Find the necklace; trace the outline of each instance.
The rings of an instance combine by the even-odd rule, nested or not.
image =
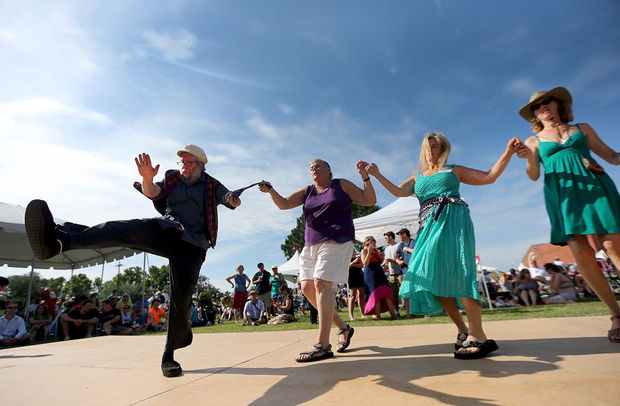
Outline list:
[[[560,130],[560,126],[557,126],[556,129],[558,133],[558,137],[562,140],[569,135],[570,125],[566,125],[566,127],[564,130]]]

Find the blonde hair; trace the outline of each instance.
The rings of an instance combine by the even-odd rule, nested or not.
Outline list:
[[[429,140],[432,139],[436,140],[442,149],[442,152],[438,161],[438,168],[444,168],[447,163],[447,159],[450,152],[450,144],[445,135],[441,132],[427,132],[424,136],[422,143],[418,165],[418,172],[423,172],[429,168],[429,163],[427,153],[430,149],[430,145]]]
[[[558,105],[558,112],[561,123],[566,124],[570,122],[574,121],[574,116],[571,108],[571,104],[557,98],[551,97]],[[533,124],[531,128],[534,133],[538,133],[542,131],[544,127],[541,121],[537,119],[534,114],[534,117],[529,121]]]
[[[364,241],[364,245],[370,245],[368,244],[372,241],[376,241],[374,237],[372,236],[369,236],[365,237]]]

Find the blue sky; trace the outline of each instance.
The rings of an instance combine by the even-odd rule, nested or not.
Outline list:
[[[307,163],[317,156],[330,162],[334,175],[362,184],[354,168],[357,158],[377,162],[385,176],[399,183],[414,172],[423,133],[430,130],[444,131],[453,145],[449,162],[486,170],[496,161],[511,136],[524,139],[531,134],[527,123],[516,113],[534,91],[565,85],[573,94],[576,121],[590,123],[613,149],[620,149],[620,3],[616,1],[434,1],[256,2],[248,1],[0,2],[0,171],[11,184],[2,188],[0,201],[24,206],[33,198],[46,198],[56,217],[91,225],[108,220],[155,216],[151,203],[131,188],[138,176],[132,157],[145,151],[164,168],[175,167],[177,148],[187,143],[202,145],[210,159],[206,170],[232,190],[265,178],[286,195],[311,182]],[[530,244],[548,242],[549,227],[542,195],[542,179],[533,183],[524,175],[525,162],[515,157],[502,177],[494,185],[479,187],[462,186],[461,193],[469,202],[476,233],[477,250],[483,263],[504,269],[517,265]],[[285,262],[280,246],[302,210],[279,211],[266,195],[251,189],[243,194],[243,205],[234,212],[221,207],[218,247],[208,251],[202,270],[218,287],[227,288],[224,280],[241,263],[253,274],[257,261],[271,265]],[[375,182],[380,207],[395,199]],[[619,185],[620,169],[604,163],[605,168]],[[69,271],[40,270],[43,277],[67,275]],[[100,274],[100,267],[79,270],[93,279]],[[0,276],[25,272],[1,267]],[[121,261],[128,266],[143,264],[141,258]],[[150,263],[160,265],[166,260],[150,256]]]

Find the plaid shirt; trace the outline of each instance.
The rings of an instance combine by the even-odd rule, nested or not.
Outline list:
[[[208,232],[208,236],[211,247],[215,247],[217,238],[218,224],[217,210],[216,208],[218,203],[216,195],[216,188],[222,184],[219,181],[209,175],[205,172],[202,172],[206,179],[205,200],[205,228]],[[165,175],[160,194],[152,199],[156,208],[160,213],[164,214],[166,209],[166,198],[174,187],[181,179],[180,170],[168,170]],[[143,193],[141,182],[135,182],[134,187],[141,193]],[[230,208],[235,208],[226,204]]]

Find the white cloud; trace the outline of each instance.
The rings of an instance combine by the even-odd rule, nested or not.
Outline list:
[[[280,138],[280,134],[276,127],[268,124],[261,115],[258,111],[253,111],[252,116],[247,122],[248,127],[252,130],[256,132],[261,136],[265,138],[271,139],[275,139]]]
[[[288,104],[284,103],[280,103],[279,105],[278,103],[278,107],[282,113],[286,115],[290,115],[295,113],[295,109],[291,106]]]
[[[174,60],[190,59],[194,57],[194,50],[198,40],[195,34],[191,33],[186,29],[180,29],[174,32],[156,32],[152,30],[143,30],[141,33],[142,38],[147,42],[148,46],[160,51],[167,59]]]
[[[523,96],[528,97],[532,94],[532,89],[535,89],[536,87],[532,79],[524,77],[517,77],[508,81],[504,87],[504,90],[510,93],[512,93],[518,96]]]
[[[0,115],[14,116],[17,120],[26,117],[33,119],[40,117],[43,118],[51,116],[69,116],[82,119],[100,124],[110,124],[111,121],[105,114],[79,106],[74,106],[55,99],[44,97],[24,99],[6,103],[0,103]]]

